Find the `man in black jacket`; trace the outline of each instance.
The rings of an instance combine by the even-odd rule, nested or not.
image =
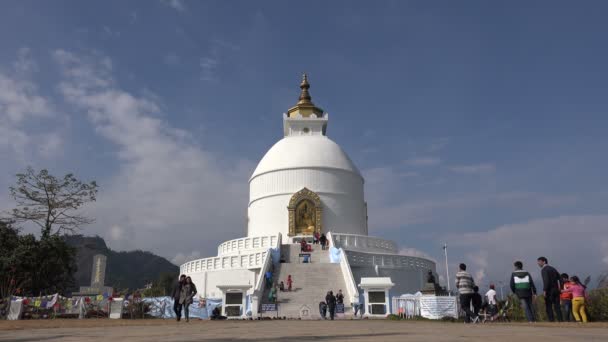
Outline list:
[[[541,267],[541,273],[543,281],[543,288],[545,299],[545,303],[548,320],[553,323],[556,315],[559,322],[563,322],[560,304],[560,300],[561,278],[559,272],[553,267],[549,265],[546,257],[539,257],[537,260],[539,267]],[[555,316],[553,315],[555,310]]]
[[[327,305],[331,321],[332,320],[334,320],[336,304],[336,299],[334,295],[333,296],[333,291],[329,291],[326,296],[325,300]]]
[[[176,315],[176,321],[180,321],[181,318],[182,306],[180,303],[180,298],[182,285],[184,284],[186,277],[187,276],[182,274],[177,282],[175,283],[171,294],[174,300],[174,304],[173,308]]]
[[[511,274],[510,287],[513,293],[516,294],[520,301],[521,305],[524,310],[528,322],[535,322],[535,317],[534,308],[531,300],[536,296],[536,289],[532,277],[527,271],[523,270],[523,263],[519,261],[514,262],[515,271]]]

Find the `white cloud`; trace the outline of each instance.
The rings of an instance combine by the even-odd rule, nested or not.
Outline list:
[[[153,97],[139,97],[122,89],[112,77],[112,64],[101,56],[82,56],[59,50],[54,53],[54,58],[61,67],[64,76],[59,88],[66,102],[86,113],[96,132],[116,146],[119,165],[117,173],[110,179],[100,181],[101,187],[97,202],[93,208],[97,222],[92,228],[104,236],[115,237],[124,236],[123,240],[114,241],[111,247],[122,249],[140,248],[159,252],[165,256],[174,255],[185,250],[201,250],[211,255],[215,254],[215,246],[219,241],[241,236],[245,230],[247,198],[247,180],[253,164],[245,160],[234,160],[221,158],[203,149],[187,131],[174,128],[161,119],[165,115]],[[108,231],[106,227],[120,226],[120,235],[116,229]]]
[[[165,64],[169,65],[170,66],[175,66],[180,64],[181,60],[179,56],[177,54],[173,53],[169,53],[165,55],[163,59]]]
[[[419,158],[415,158],[409,159],[404,161],[404,164],[412,166],[433,166],[438,165],[441,163],[441,159],[436,157],[417,157]]]
[[[32,158],[39,156],[50,157],[59,151],[63,141],[53,122],[62,118],[57,114],[50,100],[41,94],[35,84],[31,79],[31,74],[37,70],[37,65],[30,55],[31,51],[27,48],[23,48],[18,51],[17,61],[13,63],[13,68],[5,71],[0,70],[0,150],[22,163],[30,162]],[[43,132],[35,128],[42,123],[45,125]]]
[[[181,252],[171,259],[171,262],[175,264],[176,265],[180,265],[188,261],[189,261],[201,258],[201,253],[198,251],[192,251],[191,253],[187,254],[181,253]]]
[[[201,75],[201,79],[207,81],[211,81],[216,80],[216,72],[219,62],[217,58],[211,57],[204,57],[200,59]]]
[[[462,165],[454,166],[450,167],[450,170],[456,173],[465,174],[490,174],[496,172],[496,166],[492,163],[479,163],[481,164],[466,165]]]
[[[505,225],[483,232],[471,232],[456,234],[449,234],[443,237],[453,249],[457,250],[456,255],[464,255],[472,264],[469,269],[472,273],[482,277],[482,281],[506,281],[512,269],[513,261],[522,260],[527,270],[536,273],[536,258],[540,256],[546,256],[552,265],[556,266],[559,271],[586,277],[587,275],[596,276],[601,269],[606,267],[604,263],[608,257],[608,215],[584,215],[582,216],[564,216],[542,219],[537,219],[521,223]]]
[[[166,5],[180,12],[184,12],[186,9],[186,7],[183,0],[161,0],[161,3]]]

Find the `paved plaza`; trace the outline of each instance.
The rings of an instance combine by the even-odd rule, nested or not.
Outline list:
[[[35,321],[0,321],[0,341],[196,341],[320,341],[511,341],[515,340],[536,341],[608,341],[608,324],[604,323],[589,324],[584,326],[573,324],[493,324],[465,325],[461,323],[427,322],[411,322],[380,320],[308,321],[193,321],[189,323],[166,320],[39,320]]]

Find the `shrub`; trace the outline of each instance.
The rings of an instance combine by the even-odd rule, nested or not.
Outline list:
[[[586,306],[587,312],[590,320],[597,321],[608,321],[608,288],[604,288],[600,289],[596,289],[588,291],[588,302]]]

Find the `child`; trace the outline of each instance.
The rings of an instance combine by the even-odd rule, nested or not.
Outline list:
[[[292,291],[292,287],[293,283],[292,276],[290,275],[288,275],[287,282],[288,291]]]
[[[472,299],[472,303],[475,315],[478,316],[482,305],[482,298],[480,294],[479,293],[479,288],[478,286],[474,286],[473,288],[474,292]]]
[[[586,287],[582,284],[577,276],[573,276],[569,279],[571,283],[569,287],[564,289],[565,292],[572,293],[572,309],[575,320],[580,323],[582,322],[585,323],[587,322],[587,317],[585,311],[585,307]]]

